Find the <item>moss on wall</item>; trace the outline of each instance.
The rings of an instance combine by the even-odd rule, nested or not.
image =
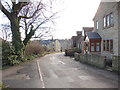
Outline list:
[[[115,71],[119,71],[120,73],[120,56],[113,56],[112,63],[112,70]]]
[[[76,52],[75,57],[75,59],[88,64],[93,65],[100,68],[105,68],[105,57],[100,55],[94,55],[96,54],[92,55],[94,54],[88,55],[90,54],[83,54],[85,55],[81,54],[77,54]],[[78,57],[79,57],[79,58],[78,59]]]

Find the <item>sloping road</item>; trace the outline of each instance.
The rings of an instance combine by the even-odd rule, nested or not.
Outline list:
[[[118,88],[118,75],[115,73],[111,72],[96,68],[92,66],[87,65],[76,61],[72,58],[64,56],[64,53],[57,53],[53,54],[50,54],[43,57],[34,61],[28,63],[24,65],[21,65],[15,68],[13,68],[13,70],[8,70],[3,71],[3,79],[4,83],[13,88]],[[10,73],[7,73],[8,72]]]

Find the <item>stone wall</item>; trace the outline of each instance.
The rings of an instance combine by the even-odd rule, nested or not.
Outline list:
[[[90,54],[83,54],[85,55],[76,53],[75,53],[74,57],[75,55],[75,60],[85,63],[95,66],[101,68],[106,68],[105,62],[106,64],[105,56],[97,55],[98,54],[94,54],[88,55]],[[113,56],[112,61],[112,71],[119,71],[120,73],[120,56]]]
[[[79,54],[75,53],[75,60],[79,60],[81,62],[89,64],[100,68],[105,68],[105,56],[98,55],[90,54],[92,55],[86,54],[82,55],[84,54]]]
[[[120,56],[113,56],[112,63],[112,70],[115,71],[120,71]]]
[[[118,17],[119,15],[118,22],[119,25],[118,26],[118,39],[119,37],[118,42],[118,55],[120,55],[120,1],[118,4]]]
[[[75,53],[74,56],[76,61],[79,61],[79,53]]]

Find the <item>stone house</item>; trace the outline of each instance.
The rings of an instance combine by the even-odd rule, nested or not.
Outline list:
[[[72,36],[71,40],[72,38],[72,47],[77,47],[77,43],[78,37],[76,36]]]
[[[61,49],[61,45],[58,39],[54,39],[56,40],[51,40],[49,44],[48,43],[46,47],[48,48],[48,50],[53,51],[60,51]]]
[[[61,51],[66,51],[64,50],[70,48],[72,43],[71,40],[72,39],[59,39],[59,41],[61,45]]]
[[[81,45],[82,37],[82,31],[78,31],[76,32],[77,34],[78,39],[77,42],[77,48],[81,49]]]
[[[82,32],[81,45],[82,49],[81,47],[82,53],[85,53],[83,54],[90,52],[89,48],[91,48],[88,46],[91,46],[87,44],[89,44],[89,40],[86,40],[90,38],[87,36],[88,31],[89,32],[92,32],[94,28],[92,27],[83,27]]]
[[[82,39],[82,31],[78,31],[76,32],[77,36],[72,36],[71,40],[72,38],[72,47],[77,47],[80,51],[82,47],[81,45]]]
[[[101,52],[101,36],[96,32],[87,32],[86,35],[86,37],[84,41],[85,43],[85,48],[86,46],[85,51],[87,53],[94,53],[98,52],[96,53]]]
[[[72,44],[71,41],[71,39],[50,39],[48,40],[40,40],[40,42],[42,46],[46,46],[48,50],[53,51],[65,51],[65,49],[70,48]]]
[[[120,55],[120,44],[118,43],[120,38],[119,39],[120,31],[120,2],[101,2],[97,11],[94,18],[93,17],[94,25],[94,32],[96,32],[100,35],[102,40],[101,41],[101,55],[105,55],[109,58],[112,58],[113,55]]]
[[[83,27],[82,30],[82,35],[85,39],[85,36],[87,32],[92,32],[94,28],[95,27]]]

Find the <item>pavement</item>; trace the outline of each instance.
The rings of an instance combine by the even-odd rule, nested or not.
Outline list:
[[[41,87],[41,83],[38,73],[38,68],[36,62],[36,60],[32,61],[31,61],[25,64],[20,65],[12,67],[8,69],[2,71],[2,78],[3,82],[6,86],[8,88],[41,88],[42,86]]]
[[[64,53],[56,53],[52,54],[49,54],[45,56],[24,64],[7,69],[2,71],[2,78],[7,87],[14,88],[118,88],[118,74],[116,73],[94,67],[74,60],[74,58],[72,58],[64,56]]]

